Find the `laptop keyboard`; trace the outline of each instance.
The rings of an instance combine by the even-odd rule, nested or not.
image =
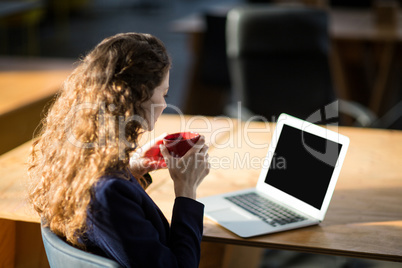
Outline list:
[[[251,193],[240,194],[226,197],[224,198],[226,199],[255,215],[261,219],[265,222],[273,226],[283,225],[287,224],[301,221],[306,220],[306,218],[296,213],[265,198],[261,196],[256,193],[251,192]]]

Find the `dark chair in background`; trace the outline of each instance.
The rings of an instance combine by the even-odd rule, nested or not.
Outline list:
[[[329,51],[327,14],[323,10],[300,7],[292,7],[264,5],[249,5],[231,10],[227,19],[227,54],[229,59],[234,101],[241,101],[243,107],[249,109],[252,113],[264,116],[269,120],[273,117],[277,118],[280,113],[285,112],[304,119],[317,110],[335,100],[335,96],[329,66]]]
[[[226,25],[226,16],[221,14],[205,13],[204,17],[206,25],[206,31],[204,36],[201,60],[201,79],[202,83],[208,86],[219,86],[225,89],[230,87],[230,81],[227,61],[226,52],[226,41],[225,37]]]
[[[329,5],[333,7],[352,8],[371,8],[373,0],[329,0]]]
[[[195,55],[195,68],[192,72],[194,76],[190,85],[189,84],[190,91],[187,97],[184,112],[188,114],[200,114],[214,116],[223,114],[223,107],[227,104],[230,93],[230,81],[226,53],[226,41],[225,37],[226,25],[226,11],[218,12],[207,11],[202,15],[205,21],[206,29],[200,41],[199,54]]]
[[[368,9],[372,8],[375,3],[384,2],[388,1],[386,0],[329,0],[329,6],[337,8],[345,8]],[[401,4],[402,6],[402,0],[398,0],[395,2],[398,2],[400,6]]]
[[[300,6],[285,6],[256,4],[234,8],[228,13],[226,33],[227,43],[227,53],[232,84],[233,96],[232,103],[226,110],[228,115],[235,116],[239,113],[239,101],[241,105],[243,120],[255,115],[263,116],[270,121],[275,121],[279,114],[284,112],[303,119],[307,119],[337,99],[337,95],[333,85],[329,60],[330,46],[328,31],[328,17],[325,10]],[[371,119],[367,117],[360,107],[347,102],[343,101],[338,105],[348,113],[355,113],[364,117],[363,124],[371,124]]]

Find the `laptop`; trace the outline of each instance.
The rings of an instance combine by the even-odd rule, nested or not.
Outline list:
[[[197,199],[205,205],[205,215],[225,228],[241,237],[245,238],[299,228],[318,224],[323,221],[332,197],[349,144],[349,138],[338,133],[286,114],[281,114],[277,121],[276,126],[256,187]]]

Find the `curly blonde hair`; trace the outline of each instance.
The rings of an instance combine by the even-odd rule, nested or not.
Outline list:
[[[101,176],[117,171],[127,170],[130,152],[135,149],[140,135],[146,127],[146,122],[141,104],[151,98],[154,89],[162,82],[170,67],[170,59],[162,42],[152,35],[135,33],[124,33],[107,38],[95,47],[78,65],[67,79],[43,122],[43,127],[37,140],[33,143],[28,163],[29,176],[31,181],[29,192],[29,199],[47,226],[58,235],[65,237],[67,241],[76,246],[83,247],[78,238],[85,232],[87,210],[91,200],[91,189]]]

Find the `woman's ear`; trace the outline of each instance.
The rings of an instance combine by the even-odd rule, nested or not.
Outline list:
[[[146,85],[145,84],[141,84],[140,86],[141,94],[142,97],[147,100],[148,99],[152,97],[152,93],[151,95]]]

